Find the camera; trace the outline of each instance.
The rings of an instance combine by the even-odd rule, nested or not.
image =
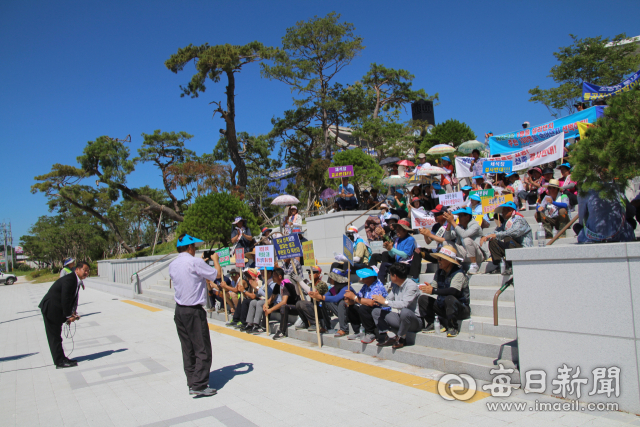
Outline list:
[[[212,257],[215,252],[215,250],[205,250],[204,253],[204,258],[207,259]]]

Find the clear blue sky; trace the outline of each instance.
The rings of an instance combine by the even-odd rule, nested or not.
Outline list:
[[[256,40],[268,45],[278,45],[286,29],[299,21],[336,11],[356,26],[356,33],[364,38],[365,51],[337,77],[341,83],[352,83],[362,77],[371,62],[408,70],[416,76],[415,86],[440,95],[440,104],[435,111],[436,123],[452,118],[467,122],[479,137],[490,130],[497,134],[517,129],[525,119],[533,125],[552,119],[544,106],[528,102],[528,88],[552,85],[546,77],[555,62],[552,52],[570,44],[569,32],[585,38],[600,35],[611,37],[624,31],[629,36],[640,35],[639,6],[637,1],[449,1],[230,1],[71,1],[57,2],[4,0],[0,5],[0,95],[0,128],[2,132],[2,191],[0,218],[13,221],[14,243],[40,216],[48,213],[44,196],[29,194],[34,176],[49,172],[53,163],[73,164],[87,142],[103,135],[122,138],[132,134],[132,154],[141,145],[141,134],[160,129],[167,131],[185,131],[195,136],[188,146],[199,154],[211,151],[224,124],[218,117],[212,119],[210,101],[223,99],[223,85],[212,85],[200,99],[180,98],[178,85],[189,81],[193,68],[176,75],[166,69],[163,62],[180,47],[191,44],[243,44]],[[254,134],[269,132],[271,119],[291,107],[291,95],[286,85],[261,79],[258,65],[248,67],[237,79],[237,129]],[[149,166],[141,166],[129,177],[130,186],[161,186],[157,170]]]

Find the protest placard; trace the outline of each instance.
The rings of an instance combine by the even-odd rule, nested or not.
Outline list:
[[[348,259],[350,264],[353,265],[353,256],[354,246],[352,241],[345,235],[343,235],[343,252],[344,256]]]
[[[303,256],[301,244],[297,234],[292,234],[288,236],[277,237],[273,239],[275,250],[276,259],[281,260],[290,258],[301,257]]]
[[[483,172],[486,174],[509,173],[512,171],[513,161],[509,160],[499,160],[495,161],[491,160],[492,161],[485,161],[483,164]]]
[[[244,248],[237,248],[235,251],[235,263],[236,267],[242,268],[245,267],[244,254]]]
[[[505,203],[509,202],[513,202],[513,195],[509,194],[498,196],[492,198],[482,199],[482,204],[483,214],[490,213],[494,211],[496,207]]]
[[[487,198],[493,198],[495,193],[495,189],[487,189],[483,190],[470,191],[470,196],[476,194],[478,194],[482,199]]]
[[[314,250],[313,241],[307,241],[302,243],[303,257],[305,266],[315,266],[316,262]]]
[[[256,259],[255,257],[256,267],[259,268],[270,267],[274,267],[275,261],[274,250],[274,246],[270,245],[264,245],[262,246],[256,246],[255,249]]]
[[[370,240],[369,245],[372,251],[372,253],[381,253],[385,251],[385,250],[383,246],[383,241],[371,241]]]
[[[443,194],[438,196],[439,198],[439,204],[446,206],[461,205],[464,201],[463,194],[460,190],[459,192],[449,193]]]
[[[219,263],[221,267],[228,266],[231,264],[230,261],[230,249],[227,247],[216,251],[216,252],[219,256]]]
[[[334,178],[338,178],[349,177],[354,176],[354,172],[352,164],[347,166],[342,166],[330,167],[328,170],[330,179]]]
[[[416,229],[423,228],[431,229],[436,223],[435,218],[431,212],[426,212],[421,210],[415,209],[411,209],[411,223],[412,229]]]

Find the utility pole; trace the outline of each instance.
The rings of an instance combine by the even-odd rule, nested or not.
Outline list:
[[[11,272],[15,271],[14,270],[14,255],[15,257],[14,251],[12,235],[11,221],[9,221],[9,243],[11,251]]]
[[[8,273],[9,271],[8,266],[8,262],[7,241],[7,224],[3,222],[0,226],[2,226],[3,234],[4,254],[5,268],[5,272]]]

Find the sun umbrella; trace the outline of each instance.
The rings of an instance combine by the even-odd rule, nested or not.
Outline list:
[[[404,166],[414,166],[416,165],[412,162],[408,160],[402,160],[397,163],[397,165]]]
[[[404,185],[408,182],[408,178],[398,175],[392,175],[388,177],[387,177],[382,180],[382,184],[383,183],[390,186],[400,186]]]
[[[390,157],[382,160],[379,164],[381,166],[387,165],[390,164],[394,164],[399,161],[400,161],[400,159],[396,157]]]
[[[452,173],[448,170],[440,167],[434,166],[430,166],[428,167],[422,167],[418,170],[417,174],[420,175],[436,175],[448,174]]]
[[[485,147],[484,144],[476,140],[471,140],[465,142],[458,147],[458,151],[467,154],[471,153],[474,149],[482,150]]]
[[[453,152],[457,151],[456,150],[455,148],[446,144],[439,144],[432,147],[428,150],[426,154],[435,155],[441,155]]]
[[[320,195],[320,199],[322,200],[326,200],[331,198],[338,194],[337,191],[330,188],[326,188]]]
[[[282,206],[293,205],[300,202],[299,201],[295,196],[285,195],[287,194],[276,197],[271,203],[273,205],[277,205]]]

